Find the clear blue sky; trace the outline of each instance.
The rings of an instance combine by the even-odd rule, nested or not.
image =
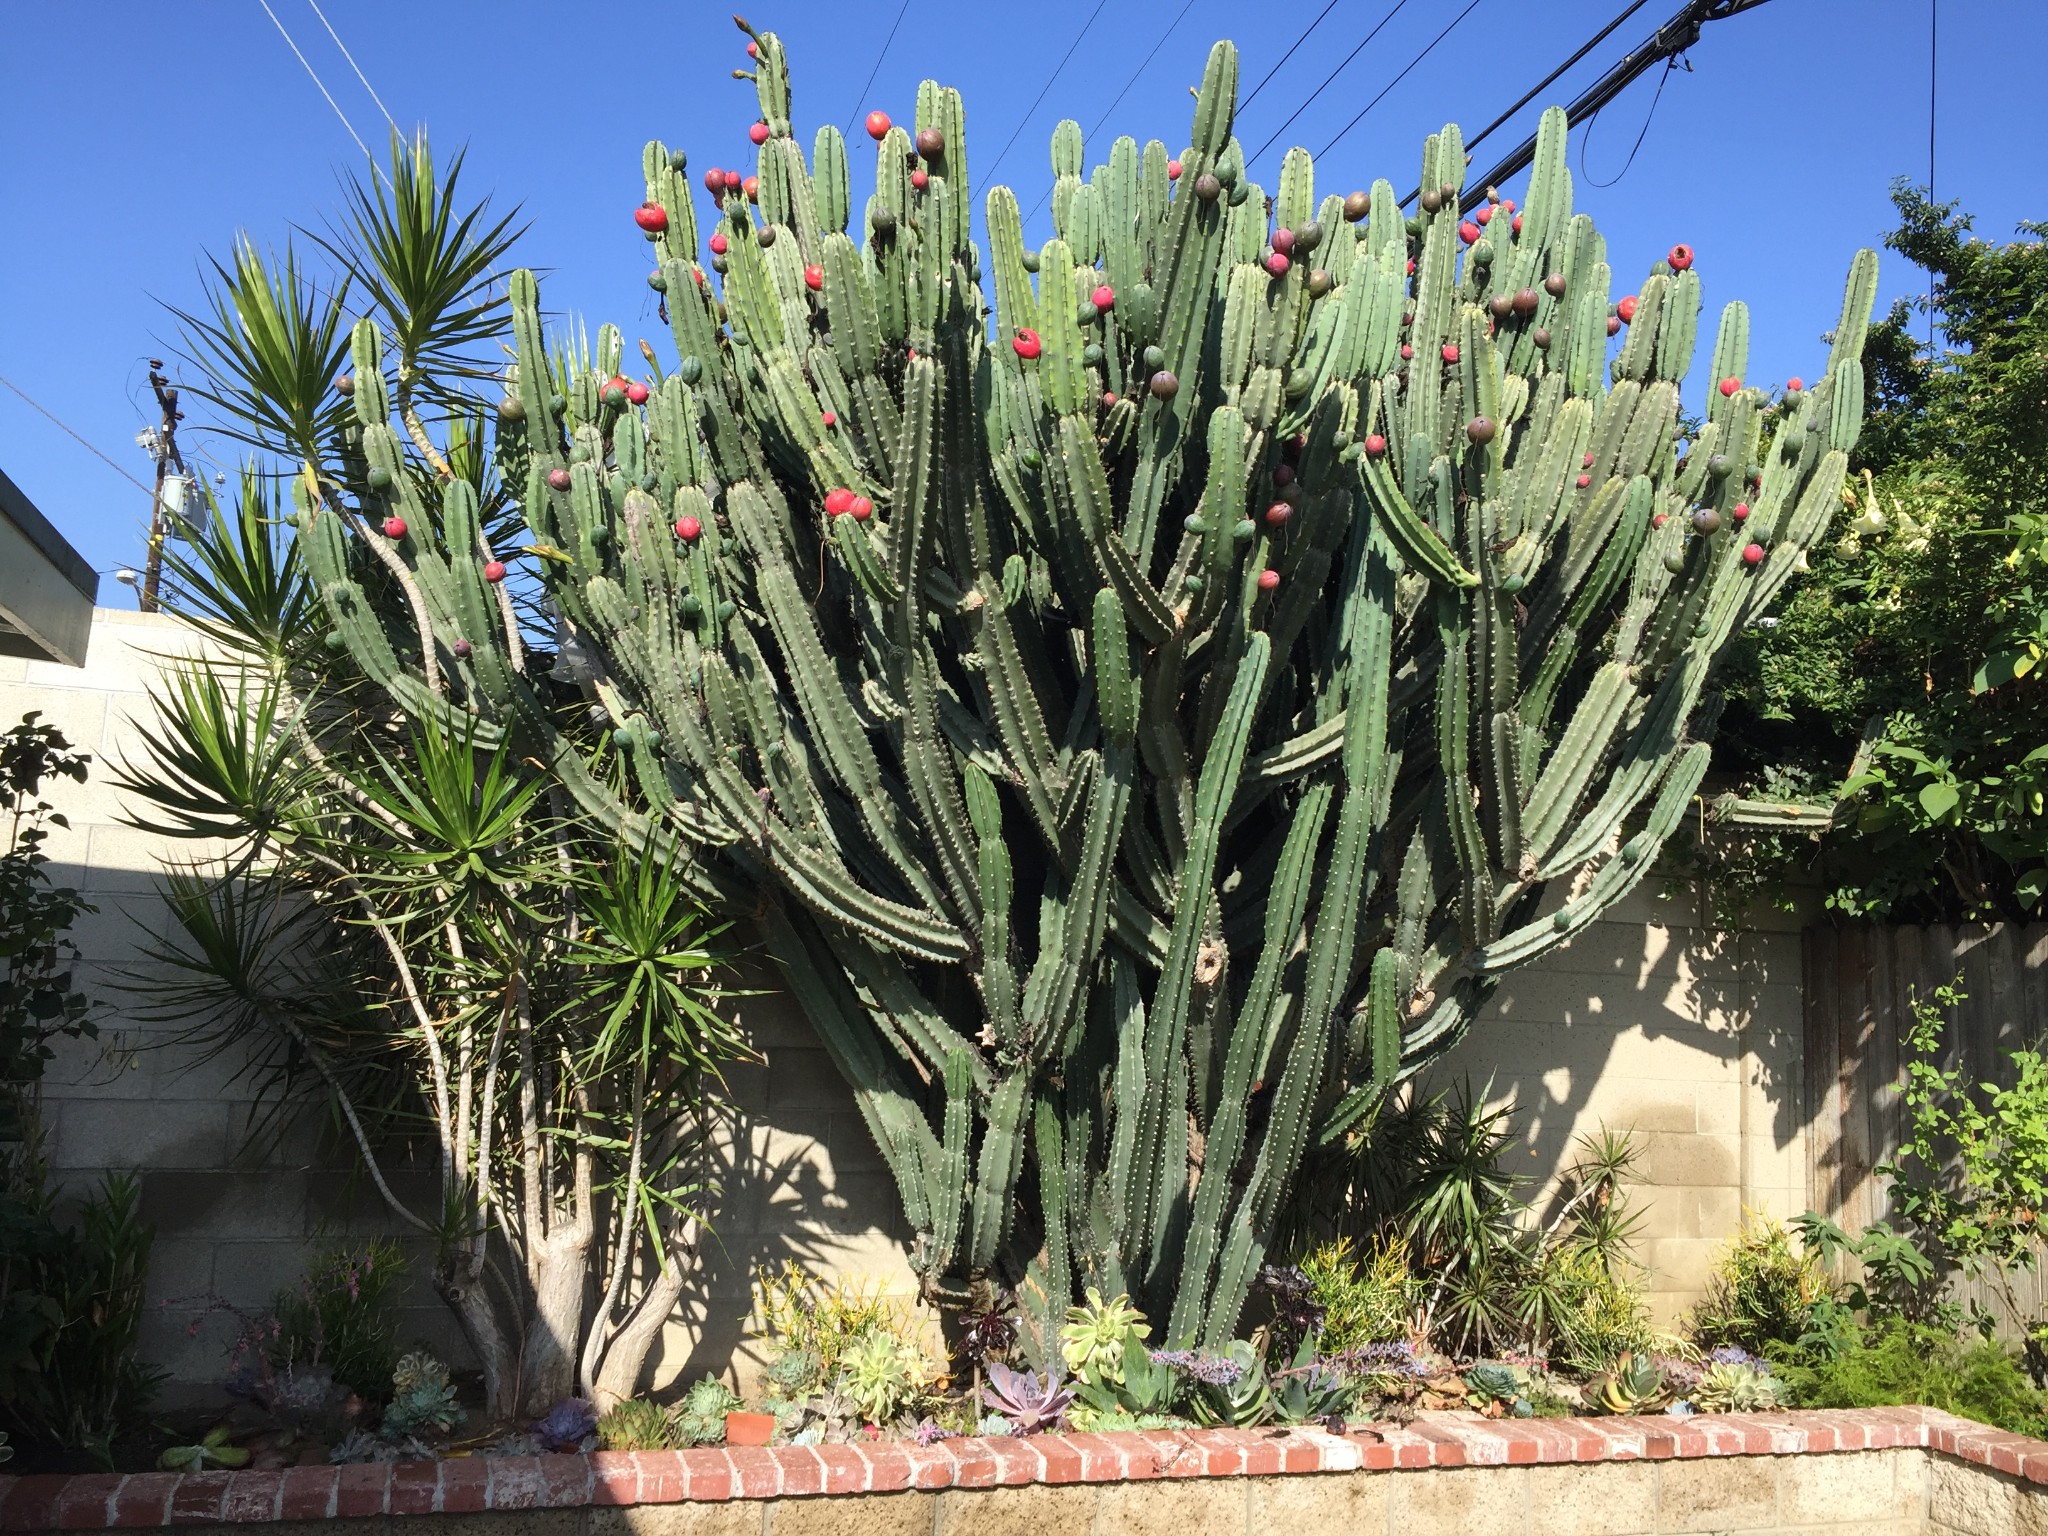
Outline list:
[[[225,249],[238,228],[269,244],[334,208],[338,176],[360,162],[349,135],[256,0],[27,5],[8,5],[0,93],[0,371],[142,480],[150,466],[132,438],[152,415],[143,359],[175,356],[175,329],[162,305],[196,303],[201,254]],[[1681,239],[1695,245],[1710,308],[1744,297],[1754,312],[1751,377],[1760,383],[1816,372],[1850,254],[1890,228],[1889,180],[1927,177],[1929,0],[1778,0],[1708,28],[1686,72],[1672,75],[1630,170],[1604,191],[1579,174],[1582,130],[1572,140],[1579,206],[1600,222],[1621,283]],[[751,164],[752,85],[729,79],[745,41],[716,5],[322,0],[328,18],[400,125],[426,124],[443,153],[470,146],[468,181],[531,219],[521,259],[545,270],[544,303],[660,340],[631,209],[640,199],[639,147],[651,136],[688,149],[693,167]],[[963,90],[978,185],[1097,0],[1039,0],[1022,8],[912,0],[870,91],[859,94],[897,10],[896,0],[748,0],[750,21],[781,34],[792,55],[799,134],[878,106],[907,121],[925,76]],[[1119,131],[1184,144],[1193,82],[1215,37],[1237,40],[1248,91],[1322,5],[1110,0],[999,168],[1029,208],[1048,180],[1047,136],[1062,115],[1092,126],[1178,14],[1172,33],[1088,145],[1091,165]],[[2048,213],[2048,98],[2030,86],[2029,64],[2048,53],[2048,5],[2039,0],[1941,0],[1937,194],[1962,199],[1988,238]],[[1622,8],[1624,0],[1480,0],[1471,15],[1318,165],[1318,191],[1416,178],[1422,136],[1451,118],[1476,131]],[[0,464],[100,570],[140,562],[148,497],[1,387]],[[1254,168],[1269,185],[1287,144],[1319,149],[1463,8],[1452,0],[1412,0]],[[1261,144],[1384,14],[1394,0],[1343,0],[1239,121],[1248,151]],[[269,0],[363,138],[380,149],[389,129],[307,0]],[[1620,172],[1651,103],[1654,73],[1607,110],[1585,151],[1585,169],[1602,182]],[[1653,0],[1551,94],[1563,102],[1679,5]],[[1480,150],[1482,164],[1533,126],[1534,109]],[[233,445],[195,433],[192,447],[230,466]],[[1880,304],[1908,285],[1892,257]],[[132,595],[106,579],[102,601],[132,604]],[[873,175],[857,144],[856,180]]]

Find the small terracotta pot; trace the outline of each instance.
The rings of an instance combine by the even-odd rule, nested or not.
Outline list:
[[[726,1443],[731,1446],[756,1447],[769,1445],[776,1426],[776,1418],[773,1414],[750,1412],[728,1412],[725,1418],[726,1430]]]

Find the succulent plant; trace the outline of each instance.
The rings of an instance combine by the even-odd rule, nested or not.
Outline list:
[[[1281,1422],[1294,1424],[1342,1422],[1359,1393],[1359,1386],[1336,1363],[1317,1356],[1312,1339],[1305,1339],[1300,1346],[1290,1367],[1270,1373],[1275,1415]]]
[[[1710,1362],[1688,1395],[1697,1410],[1710,1413],[1767,1411],[1779,1407],[1782,1384],[1760,1361]]]
[[[883,1424],[893,1420],[915,1399],[925,1383],[924,1363],[915,1348],[884,1329],[869,1332],[842,1358],[836,1389],[866,1423]]]
[[[535,1435],[545,1449],[553,1451],[568,1451],[580,1449],[584,1440],[597,1430],[599,1415],[593,1403],[583,1398],[572,1396],[558,1401],[534,1426]]]
[[[508,277],[521,417],[494,423],[500,478],[519,491],[545,596],[598,659],[585,702],[654,728],[618,747],[530,671],[466,482],[410,471],[375,324],[354,331],[344,495],[304,475],[300,527],[309,567],[355,667],[402,708],[547,766],[586,813],[634,842],[671,847],[674,878],[700,899],[749,915],[854,1094],[898,1185],[926,1290],[958,1298],[1007,1266],[1028,1275],[1049,1335],[1087,1276],[1118,1276],[1177,1346],[1231,1340],[1307,1147],[1343,1134],[1462,1036],[1504,974],[1560,946],[1637,886],[1691,803],[1708,761],[1716,661],[1771,600],[1830,517],[1860,424],[1875,257],[1857,256],[1825,376],[1765,432],[1759,392],[1711,393],[1682,465],[1672,443],[1701,307],[1700,275],[1671,262],[1639,284],[1625,341],[1609,346],[1610,251],[1572,199],[1563,112],[1543,116],[1526,201],[1508,229],[1460,220],[1463,139],[1454,125],[1426,139],[1422,171],[1437,203],[1406,228],[1392,184],[1319,198],[1309,155],[1290,151],[1269,195],[1232,133],[1239,60],[1226,42],[1208,56],[1185,149],[1119,138],[1091,172],[1078,123],[1054,131],[1053,240],[1027,251],[1019,199],[1000,185],[976,204],[961,97],[926,81],[912,125],[945,146],[914,192],[910,132],[875,114],[876,192],[856,206],[841,134],[826,126],[808,158],[794,133],[784,45],[758,32],[758,219],[779,238],[731,240],[721,283],[703,276],[694,198],[659,142],[642,159],[677,366],[637,411],[607,401],[625,343],[605,326],[591,351],[550,345],[532,272]],[[1703,469],[1722,450],[1764,466],[1747,526],[1764,559],[1652,516],[1734,496]],[[1749,317],[1740,303],[1723,311],[1710,376],[1743,374]],[[1282,461],[1303,493],[1283,528],[1254,522]],[[725,224],[752,227],[743,176],[711,183]],[[370,548],[356,505],[407,520],[409,538]],[[1261,265],[1270,227],[1297,234],[1287,270]],[[825,514],[832,489],[854,489],[869,518]],[[444,633],[475,647],[460,670],[437,663]]]
[[[1128,1296],[1121,1293],[1106,1301],[1098,1288],[1091,1286],[1086,1289],[1084,1301],[1069,1308],[1060,1336],[1061,1351],[1067,1370],[1077,1376],[1108,1382],[1121,1381],[1127,1338],[1143,1342],[1150,1332],[1141,1312],[1130,1305]]]
[[[617,1403],[598,1419],[595,1426],[598,1448],[607,1451],[650,1451],[670,1449],[679,1443],[675,1426],[675,1414],[660,1405],[644,1399],[634,1398]]]
[[[1216,1357],[1234,1368],[1227,1377],[1219,1371],[1212,1380],[1199,1380],[1190,1402],[1194,1418],[1206,1424],[1245,1429],[1265,1422],[1273,1416],[1275,1405],[1263,1362],[1250,1342],[1235,1339]]]
[[[1125,1413],[1136,1416],[1169,1414],[1183,1389],[1182,1379],[1169,1359],[1158,1358],[1146,1348],[1140,1328],[1127,1328],[1115,1378],[1084,1371],[1075,1384],[1079,1399],[1097,1413]]]
[[[1005,1432],[1027,1435],[1055,1429],[1077,1394],[1049,1373],[1043,1380],[1033,1371],[1013,1369],[999,1362],[990,1362],[987,1368],[989,1380],[983,1391],[984,1406],[1008,1428]]]
[[[246,1466],[252,1457],[248,1449],[233,1446],[230,1442],[230,1430],[222,1424],[212,1429],[197,1443],[167,1447],[160,1455],[157,1462],[158,1469],[168,1471],[197,1472],[213,1469],[233,1469]]]
[[[426,1352],[413,1352],[401,1358],[393,1374],[393,1396],[384,1410],[378,1432],[387,1442],[448,1431],[464,1419],[446,1366]]]
[[[1471,1407],[1494,1417],[1508,1416],[1529,1417],[1533,1411],[1529,1398],[1530,1376],[1525,1369],[1501,1363],[1485,1362],[1473,1366],[1463,1373],[1462,1380]]]
[[[669,1411],[668,1418],[675,1440],[682,1445],[708,1445],[722,1442],[725,1435],[725,1415],[743,1407],[740,1397],[717,1378],[707,1374],[693,1384],[682,1401]]]
[[[1669,1399],[1670,1390],[1664,1370],[1649,1356],[1626,1351],[1589,1386],[1596,1401],[1607,1413],[1632,1414],[1658,1409]]]

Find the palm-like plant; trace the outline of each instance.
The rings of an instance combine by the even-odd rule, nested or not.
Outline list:
[[[261,454],[188,542],[167,549],[166,603],[209,642],[203,657],[171,667],[157,693],[157,718],[122,773],[139,827],[228,849],[225,858],[166,875],[171,924],[152,949],[148,1009],[186,1024],[184,1038],[203,1055],[226,1053],[258,1091],[252,1132],[274,1132],[294,1108],[321,1103],[396,1221],[435,1245],[434,1279],[483,1365],[491,1417],[534,1414],[575,1391],[604,1407],[630,1396],[651,1346],[694,1270],[704,1186],[706,1095],[744,1041],[723,1014],[719,933],[662,872],[664,850],[627,845],[568,811],[539,768],[460,711],[405,720],[328,645],[277,488],[301,503],[337,494],[346,402],[336,390],[349,323],[366,312],[393,338],[390,387],[422,462],[405,471],[469,490],[487,540],[511,514],[487,448],[486,406],[463,386],[484,376],[503,310],[491,276],[517,231],[454,198],[461,160],[439,178],[423,143],[394,143],[388,187],[354,188],[346,222],[315,239],[334,264],[331,279],[241,241],[202,311],[182,318],[220,428]],[[393,1165],[424,1148],[439,1172],[435,1195],[418,1207],[401,1196]],[[404,570],[365,569],[370,600],[406,602]],[[507,600],[501,617],[516,632],[533,616]]]

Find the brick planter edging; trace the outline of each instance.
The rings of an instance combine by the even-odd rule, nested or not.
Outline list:
[[[1362,1426],[1340,1436],[1316,1429],[1165,1431],[951,1439],[926,1447],[899,1441],[815,1447],[726,1448],[305,1467],[260,1471],[0,1477],[0,1531],[85,1530],[711,1501],[1156,1479],[1815,1453],[1921,1447],[2048,1486],[2048,1444],[1931,1409],[1898,1407],[1747,1414],[1498,1421],[1461,1413],[1425,1414],[1406,1426]]]

